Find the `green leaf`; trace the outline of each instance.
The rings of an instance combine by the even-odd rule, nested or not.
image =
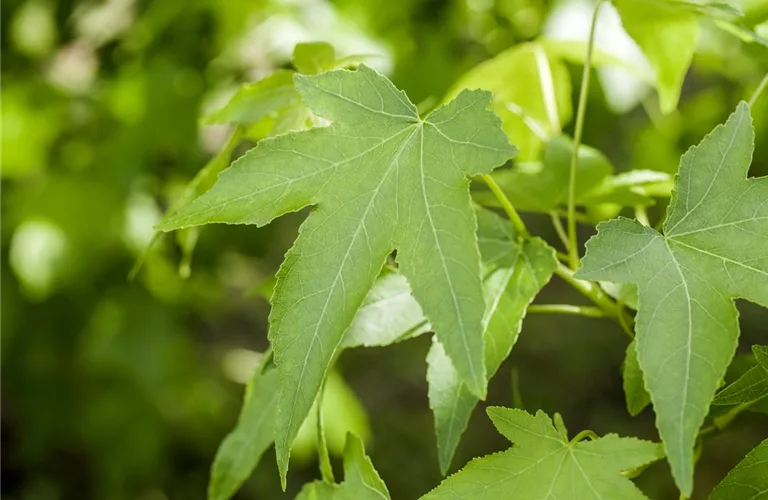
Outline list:
[[[698,14],[687,9],[681,9],[675,4],[680,2],[636,0],[614,0],[614,4],[620,15],[624,28],[639,46],[645,55],[654,71],[662,113],[670,113],[676,108],[685,76],[690,65],[696,48],[699,32]]]
[[[586,206],[602,204],[614,204],[622,206],[648,205],[653,203],[652,197],[670,197],[672,187],[672,177],[667,173],[650,170],[634,170],[603,178],[601,183],[579,198],[578,202]]]
[[[295,83],[309,109],[332,122],[331,126],[265,139],[223,173],[213,189],[158,225],[163,231],[213,222],[262,225],[283,214],[315,204],[279,272],[270,317],[270,339],[273,343],[281,390],[276,437],[278,462],[284,478],[288,462],[289,446],[312,403],[341,339],[380,271],[387,255],[396,248],[399,265],[417,300],[459,372],[475,394],[483,397],[486,387],[482,338],[483,303],[474,213],[470,204],[467,176],[489,172],[515,154],[496,118],[489,110],[490,93],[481,91],[467,91],[421,120],[414,105],[384,77],[363,65],[357,71],[337,70],[317,76],[295,75]]]
[[[657,415],[657,423],[677,485],[689,497],[693,484],[693,448],[697,432],[706,415],[713,396],[735,351],[739,329],[733,298],[740,297],[768,307],[768,257],[765,251],[768,235],[768,178],[746,179],[753,149],[754,132],[747,104],[742,102],[724,125],[720,125],[699,144],[684,154],[662,234],[635,221],[622,218],[598,225],[598,234],[587,243],[587,254],[576,276],[583,279],[638,283],[639,287],[639,310],[636,322],[638,359]]]
[[[329,452],[335,456],[342,456],[348,432],[352,433],[364,440],[370,440],[371,434],[368,413],[357,395],[336,369],[332,368],[326,376],[325,387],[322,399],[322,412],[324,427],[324,432]],[[317,396],[307,417],[302,424],[291,446],[291,459],[303,463],[313,462],[317,456],[318,442],[317,404],[321,397]]]
[[[570,160],[573,148],[571,139],[565,136],[556,136],[546,143],[541,162],[519,162],[511,169],[499,170],[491,174],[519,211],[550,212],[567,204],[570,169]],[[652,197],[665,194],[659,187],[667,186],[667,197],[671,188],[671,177],[666,173],[644,170],[638,170],[612,175],[613,167],[607,158],[596,149],[581,145],[579,152],[579,158],[576,191],[576,205],[588,207],[598,207],[609,204],[619,207],[641,205],[649,205],[655,203]],[[478,184],[473,194],[477,202],[487,206],[498,206],[498,199],[483,185]]]
[[[486,306],[484,321],[485,365],[489,380],[493,376],[516,342],[527,306],[549,280],[557,265],[554,250],[539,238],[518,242],[513,226],[510,222],[487,210],[478,210],[478,237],[485,270],[484,291]],[[430,407],[434,413],[440,469],[444,475],[449,467],[457,446],[478,400],[461,380],[440,343],[435,341],[427,356]]]
[[[758,364],[751,368],[738,379],[717,393],[712,403],[715,405],[730,405],[750,403],[754,402],[768,396],[768,346],[753,346],[752,349]]]
[[[521,410],[491,407],[487,411],[497,429],[516,445],[508,450],[471,461],[464,469],[444,481],[423,499],[471,499],[510,498],[533,499],[555,498],[562,500],[618,499],[629,500],[647,498],[621,473],[638,468],[662,457],[658,444],[631,438],[621,438],[613,434],[591,441],[568,441],[562,437],[548,416],[540,411],[533,416]]]
[[[564,136],[556,136],[545,145],[542,163],[519,163],[512,169],[495,172],[493,176],[518,210],[548,212],[567,202],[570,164],[573,148],[572,141]],[[586,193],[598,186],[612,173],[613,168],[609,161],[598,151],[583,145],[579,150],[579,158],[576,191],[577,201]],[[478,198],[482,202],[488,204],[497,203],[490,196]]]
[[[604,281],[599,283],[602,289],[610,296],[630,309],[637,310],[638,306],[638,288],[636,284],[632,283],[615,283]]]
[[[273,442],[273,438],[278,396],[277,371],[269,368],[264,374],[258,367],[247,386],[243,406],[236,427],[222,442],[218,450],[212,466],[208,492],[208,500],[225,500],[231,498],[256,467],[262,455]]]
[[[646,390],[644,384],[643,375],[637,360],[636,347],[636,342],[634,339],[627,347],[625,359],[622,367],[623,385],[627,408],[630,415],[635,416],[642,412],[645,407],[650,403],[650,396]]]
[[[278,70],[258,82],[243,85],[224,107],[210,114],[204,119],[204,123],[212,124],[219,123],[229,123],[245,125],[251,125],[275,113],[297,106],[301,103],[301,98],[294,86],[293,81],[294,72],[289,70]]]
[[[344,470],[345,478],[343,483],[337,485],[318,481],[305,485],[295,500],[386,500],[390,499],[387,488],[375,469],[370,459],[365,453],[362,440],[350,432],[347,437],[344,455]]]
[[[376,281],[359,308],[351,325],[345,334],[341,344],[343,348],[362,346],[368,347],[389,345],[399,341],[409,339],[431,330],[431,327],[424,316],[421,308],[413,296],[406,279],[401,273],[385,270]]]
[[[457,96],[464,88],[482,88],[493,92],[493,109],[502,120],[504,129],[511,141],[520,148],[520,160],[533,160],[538,158],[542,142],[559,133],[563,124],[568,122],[572,117],[571,98],[571,84],[568,69],[562,60],[537,41],[517,45],[478,65],[462,76],[447,94],[448,98]]]
[[[309,43],[300,43],[296,45],[293,55],[293,66],[301,73],[311,75],[318,74],[333,69],[336,63],[335,52],[333,46],[325,42],[311,42]]]
[[[746,457],[733,469],[726,476],[716,487],[710,496],[708,500],[742,500],[746,499],[761,500],[768,498],[768,440],[765,440],[748,453]]]

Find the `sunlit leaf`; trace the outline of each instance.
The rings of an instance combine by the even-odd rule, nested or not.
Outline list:
[[[648,60],[655,74],[657,88],[662,112],[669,113],[675,109],[679,99],[683,81],[691,63],[698,39],[699,31],[698,14],[673,4],[681,2],[634,0],[614,0],[613,3],[619,12],[624,28],[640,47]]]

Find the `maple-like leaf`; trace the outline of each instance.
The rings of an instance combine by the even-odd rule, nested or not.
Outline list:
[[[748,106],[742,102],[724,125],[719,125],[697,146],[691,148],[683,157],[662,234],[631,220],[619,219],[600,224],[597,235],[587,243],[587,252],[577,278],[638,283],[639,301],[636,321],[638,361],[657,416],[656,420],[677,485],[686,496],[690,496],[693,484],[693,448],[698,430],[707,414],[710,403],[736,348],[739,329],[733,298],[744,298],[768,308],[768,178],[747,178],[753,147],[754,133]]]
[[[557,265],[554,250],[538,237],[520,242],[514,227],[510,222],[487,210],[478,210],[478,235],[484,270],[483,286],[486,305],[484,321],[485,364],[489,380],[508,356],[518,337],[527,306],[549,280]],[[434,414],[440,468],[445,475],[461,437],[479,400],[462,381],[440,343],[435,341],[427,356],[430,407]]]
[[[337,70],[315,76],[295,75],[294,80],[306,106],[333,123],[329,126],[263,140],[221,175],[214,188],[160,224],[160,229],[167,230],[215,222],[262,225],[283,214],[316,204],[279,271],[270,318],[270,331],[281,388],[276,435],[277,459],[284,478],[287,467],[290,444],[310,408],[343,335],[381,269],[387,255],[397,248],[397,260],[416,298],[463,380],[474,394],[483,398],[487,384],[483,359],[482,319],[484,311],[475,216],[470,203],[467,176],[489,172],[515,154],[494,114],[488,111],[490,92],[466,90],[448,104],[420,119],[415,106],[389,80],[363,65],[355,71]]]
[[[386,486],[375,469],[370,459],[365,453],[362,439],[348,432],[344,454],[344,481],[340,484],[317,481],[307,484],[303,488],[295,500],[389,500],[390,496]]]
[[[727,475],[716,487],[710,496],[708,500],[765,500],[768,496],[768,440],[765,440],[748,453],[745,458],[730,471]]]
[[[515,444],[514,448],[471,461],[464,469],[443,481],[438,487],[423,498],[424,500],[457,499],[519,498],[529,500],[557,499],[561,500],[646,499],[645,495],[622,473],[635,469],[661,458],[660,445],[651,442],[609,435],[590,441],[568,441],[562,421],[557,428],[546,414],[540,411],[534,416],[522,410],[490,407],[487,412],[499,432]]]

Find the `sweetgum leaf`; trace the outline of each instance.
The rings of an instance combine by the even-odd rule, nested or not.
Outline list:
[[[750,369],[735,381],[718,392],[711,404],[718,405],[731,405],[749,403],[756,401],[768,396],[768,346],[753,346],[752,349],[758,363]]]
[[[340,484],[333,484],[317,481],[305,485],[295,500],[389,500],[390,498],[387,488],[375,469],[370,459],[365,453],[362,440],[349,432],[347,439],[344,454],[344,481]]]
[[[243,405],[236,427],[222,442],[217,452],[212,466],[208,492],[208,500],[225,500],[231,498],[249,476],[258,463],[262,455],[273,442],[273,438],[278,395],[277,372],[273,369],[269,369],[264,373],[257,368],[247,387]]]
[[[510,222],[487,210],[478,210],[478,236],[485,272],[483,285],[486,304],[484,323],[485,364],[488,378],[492,377],[509,354],[520,332],[522,321],[528,305],[549,280],[557,265],[554,250],[538,238],[519,242],[513,226]],[[427,356],[430,406],[434,414],[440,469],[444,475],[449,466],[461,436],[478,401],[461,380],[440,343],[435,341]]]
[[[397,248],[397,259],[414,295],[463,380],[476,396],[484,396],[486,388],[482,333],[483,305],[475,216],[470,203],[467,176],[489,172],[515,154],[495,115],[489,111],[490,93],[482,91],[467,91],[421,120],[412,102],[387,79],[362,64],[356,71],[338,70],[315,76],[295,75],[294,80],[304,102],[314,113],[331,121],[331,126],[265,139],[225,171],[213,189],[158,225],[163,231],[215,222],[262,225],[283,214],[315,204],[278,274],[270,317],[270,339],[273,344],[280,385],[276,439],[278,463],[284,479],[287,468],[290,444],[310,407],[343,336],[390,253]]]
[[[427,500],[448,499],[475,499],[500,498],[540,499],[555,498],[560,500],[645,499],[645,495],[622,473],[637,468],[661,458],[660,448],[656,443],[610,435],[591,441],[568,442],[557,430],[548,416],[540,411],[534,416],[521,410],[492,407],[487,410],[497,430],[516,445],[506,451],[473,460],[464,469],[443,481],[438,487],[423,498]]]
[[[753,148],[754,133],[748,106],[742,102],[724,125],[719,125],[697,146],[691,148],[683,157],[662,234],[631,220],[621,218],[598,225],[598,234],[587,243],[587,252],[577,278],[637,283],[639,287],[639,306],[636,321],[638,360],[657,415],[656,420],[677,485],[689,497],[693,484],[693,448],[697,432],[706,415],[713,396],[735,352],[739,330],[734,298],[744,298],[768,308],[768,185],[768,177],[747,179]]]
[[[746,499],[761,500],[768,498],[768,440],[765,440],[748,453],[746,457],[733,469],[728,474],[716,487],[710,496],[708,500],[742,500]]]
[[[666,114],[674,111],[679,100],[682,84],[693,57],[696,47],[700,28],[697,13],[685,8],[681,8],[673,2],[662,0],[650,2],[646,0],[614,0],[613,4],[619,12],[623,26],[645,54],[655,74],[656,86],[659,96],[661,111]]]

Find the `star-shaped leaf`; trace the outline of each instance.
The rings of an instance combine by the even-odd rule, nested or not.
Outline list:
[[[491,407],[487,411],[498,431],[516,445],[508,450],[471,461],[464,469],[443,481],[437,488],[425,496],[423,500],[456,499],[518,498],[529,500],[593,500],[611,499],[634,500],[647,498],[623,473],[637,468],[661,458],[660,446],[651,442],[609,435],[590,441],[566,440],[564,425],[558,429],[547,415],[540,411],[534,416],[521,410]]]
[[[764,500],[768,498],[768,440],[766,440],[750,451],[747,455],[716,487],[710,496],[708,500]]]
[[[768,177],[747,179],[753,148],[754,133],[748,106],[742,102],[724,125],[720,125],[697,146],[690,149],[683,157],[662,234],[631,220],[619,219],[599,224],[598,235],[587,242],[587,253],[577,278],[637,283],[639,287],[639,306],[636,321],[638,361],[657,416],[656,420],[677,485],[689,497],[693,484],[693,448],[697,432],[707,414],[709,405],[735,351],[739,330],[734,298],[744,298],[768,308]]]
[[[467,176],[489,172],[515,154],[495,115],[489,111],[490,92],[466,91],[422,120],[411,102],[389,80],[363,65],[357,71],[337,70],[317,76],[296,75],[294,79],[306,105],[316,114],[333,122],[329,126],[263,140],[221,175],[219,181],[211,190],[160,224],[160,229],[167,230],[214,222],[262,225],[283,214],[315,204],[279,272],[270,317],[270,339],[273,344],[281,389],[276,436],[278,463],[284,478],[290,445],[310,407],[343,336],[390,253],[396,249],[400,269],[460,375],[475,395],[484,396],[487,381],[483,359],[482,320],[485,306],[482,294],[475,216],[470,203]]]
[[[295,500],[389,500],[390,498],[387,488],[375,469],[370,459],[365,453],[362,440],[349,432],[347,437],[344,455],[344,481],[340,484],[334,484],[318,481],[305,485]]]
[[[484,276],[483,284],[486,306],[484,321],[485,363],[489,380],[495,374],[501,364],[508,356],[517,339],[527,307],[536,295],[549,280],[557,265],[554,250],[538,238],[520,242],[512,224],[508,221],[487,210],[478,210],[478,237],[483,260]],[[430,406],[434,414],[440,467],[443,474],[447,471],[461,436],[466,428],[473,410],[479,399],[471,393],[458,375],[440,343],[435,341],[427,357]]]

